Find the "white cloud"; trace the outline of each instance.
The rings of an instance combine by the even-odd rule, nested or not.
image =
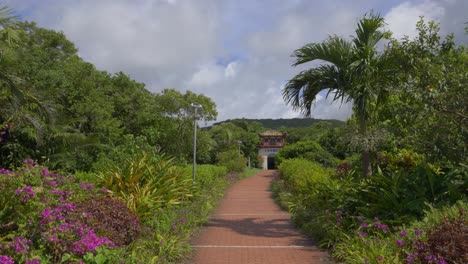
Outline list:
[[[408,36],[411,38],[417,36],[417,31],[415,26],[417,22],[420,18],[420,16],[424,16],[427,21],[430,20],[440,21],[440,20],[445,14],[445,10],[440,1],[425,0],[419,3],[404,2],[393,8],[385,15],[385,19],[388,24],[388,28],[393,32],[393,36],[399,39],[404,36]]]
[[[239,64],[236,62],[230,62],[226,67],[224,73],[225,77],[230,78],[234,78],[236,75],[238,70]]]
[[[193,75],[189,83],[188,87],[196,86],[200,86],[200,87],[212,85],[216,83],[222,79],[224,77],[225,73],[224,73],[227,69],[228,68],[224,69],[222,66],[214,64],[209,64],[202,67],[196,72]]]

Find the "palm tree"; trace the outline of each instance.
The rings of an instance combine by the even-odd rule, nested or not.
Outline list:
[[[333,96],[333,101],[352,102],[354,113],[358,121],[360,134],[365,140],[368,135],[368,130],[372,116],[375,112],[379,103],[386,98],[386,90],[383,85],[390,75],[392,67],[384,56],[378,53],[376,46],[387,34],[380,30],[384,25],[384,19],[378,15],[371,14],[363,17],[359,22],[355,31],[356,35],[349,41],[337,36],[330,36],[325,42],[308,44],[295,51],[293,55],[296,59],[294,66],[310,62],[320,61],[323,63],[310,69],[301,72],[288,82],[283,91],[283,96],[286,102],[296,110],[300,110],[306,116],[310,116],[312,105],[319,92],[328,89],[327,96]],[[362,144],[362,161],[363,175],[368,177],[371,173],[370,152],[369,146]]]

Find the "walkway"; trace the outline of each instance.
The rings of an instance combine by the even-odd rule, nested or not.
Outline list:
[[[283,211],[274,203],[269,190],[269,185],[273,177],[274,171],[263,171],[255,176],[240,181],[230,188],[207,225],[201,231],[200,235],[192,242],[195,250],[195,256],[191,263],[202,264],[258,264],[262,263],[269,264],[292,264],[297,263],[306,264],[327,263],[327,254],[316,247],[314,243],[298,232],[291,223],[290,216],[287,212]]]

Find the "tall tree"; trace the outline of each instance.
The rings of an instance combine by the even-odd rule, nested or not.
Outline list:
[[[323,63],[315,67],[301,72],[289,81],[283,91],[284,100],[295,109],[300,111],[307,116],[311,116],[311,107],[318,94],[324,90],[328,90],[327,97],[333,95],[333,101],[353,102],[353,110],[358,120],[359,126],[359,133],[363,140],[362,153],[362,163],[363,175],[368,176],[372,173],[370,159],[370,150],[366,143],[370,124],[373,116],[379,104],[386,98],[387,92],[385,85],[391,74],[392,65],[386,57],[377,52],[377,46],[388,34],[380,30],[384,25],[384,19],[378,15],[371,14],[363,17],[359,22],[355,31],[356,35],[349,41],[337,36],[330,36],[325,42],[308,44],[294,52],[293,56],[296,60],[293,66],[319,61]]]
[[[0,148],[0,165],[7,167],[22,159],[22,156],[29,156],[35,154],[34,148],[44,142],[44,137],[45,125],[51,121],[50,107],[42,101],[32,88],[32,84],[23,78],[16,70],[19,59],[19,46],[22,42],[21,36],[23,31],[12,10],[5,6],[0,7],[0,128],[5,135],[2,138]]]

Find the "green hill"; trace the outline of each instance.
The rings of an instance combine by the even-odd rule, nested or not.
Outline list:
[[[303,118],[281,119],[247,119],[243,118],[241,119],[231,119],[216,123],[213,124],[213,126],[225,123],[239,120],[243,121],[252,122],[256,122],[260,123],[264,127],[270,129],[278,129],[282,127],[294,128],[295,127],[308,127],[316,123],[324,121],[331,123],[335,127],[341,126],[345,124],[345,122],[339,120],[331,119],[325,119]]]

